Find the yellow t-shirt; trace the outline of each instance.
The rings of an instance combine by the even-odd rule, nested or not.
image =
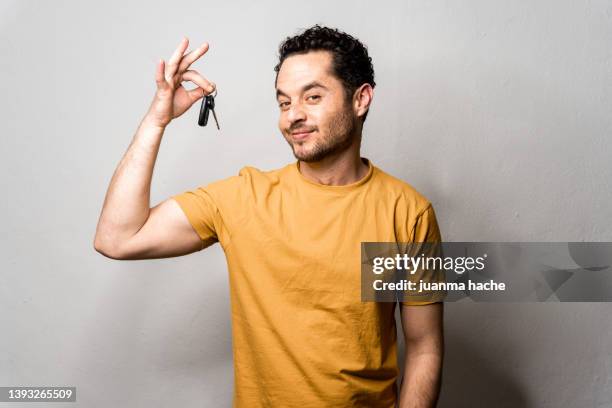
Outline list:
[[[441,238],[434,211],[430,202],[410,185],[384,172],[363,157],[369,168],[367,175],[355,183],[339,186],[327,186],[310,181],[301,174],[297,161],[276,170],[264,171],[248,166],[241,169],[239,174],[174,196],[202,241],[202,249],[218,241],[226,254],[229,273],[234,361],[234,408],[281,407],[319,408],[324,407],[394,407],[397,396],[396,380],[398,375],[396,347],[395,303],[361,302],[361,242],[439,242]],[[407,304],[424,304],[433,302],[403,302]]]

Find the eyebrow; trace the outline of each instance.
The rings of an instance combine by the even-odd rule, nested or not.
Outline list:
[[[319,87],[324,89],[327,90],[329,89],[317,81],[312,81],[302,87],[301,92],[303,93],[313,88]],[[277,89],[276,92],[276,98],[278,99],[279,96],[283,96],[287,97],[289,96],[279,89]]]

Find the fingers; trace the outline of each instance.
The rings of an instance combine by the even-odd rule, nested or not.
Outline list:
[[[187,70],[191,64],[207,52],[209,48],[209,44],[205,42],[198,48],[183,56],[178,68],[178,72],[181,73]]]
[[[190,81],[194,83],[204,90],[206,95],[213,93],[216,86],[214,83],[206,79],[200,74],[196,71],[192,70],[186,70],[182,75],[182,79]]]
[[[165,77],[168,82],[171,82],[174,75],[176,74],[178,65],[183,56],[184,53],[187,48],[189,40],[184,36],[179,45],[169,60],[165,72]]]
[[[159,89],[165,89],[168,85],[168,84],[165,79],[164,74],[164,69],[165,63],[163,59],[159,60],[156,67],[155,80]]]
[[[190,65],[207,52],[209,48],[209,44],[205,42],[198,48],[185,55],[183,54],[187,48],[189,41],[185,36],[170,58],[166,64],[164,60],[160,60],[157,65],[155,77],[158,88],[163,89],[176,86],[175,82],[177,73],[180,79],[179,83],[185,80],[193,81],[200,89],[195,89],[190,92],[190,96],[194,96],[202,92],[206,95],[215,91],[215,84],[207,80],[196,71],[187,69]]]

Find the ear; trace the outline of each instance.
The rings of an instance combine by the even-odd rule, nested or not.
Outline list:
[[[355,92],[353,96],[353,107],[356,115],[361,118],[369,109],[369,107],[373,99],[373,90],[372,86],[368,83],[363,83]]]

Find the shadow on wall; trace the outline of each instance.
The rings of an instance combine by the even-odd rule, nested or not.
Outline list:
[[[445,323],[445,353],[441,392],[437,408],[535,408],[535,404],[529,403],[523,383],[503,366],[497,364],[498,359],[488,358],[473,344],[462,337],[461,333],[454,330]],[[512,348],[511,339],[495,338],[496,343],[506,342],[503,349],[510,351],[505,357],[505,361],[513,360],[509,354],[514,354],[518,357],[520,350]],[[398,353],[400,362],[404,361],[405,349],[401,327],[401,320],[398,320],[398,335]],[[400,380],[403,376],[403,362],[400,367],[401,373]],[[453,307],[451,303],[446,303],[445,308]]]
[[[476,408],[480,407],[513,408],[531,408],[535,406],[529,403],[523,386],[518,378],[514,378],[504,367],[496,365],[496,359],[485,359],[474,345],[457,336],[457,333],[449,332],[446,339],[445,360],[442,389],[438,406],[440,408]],[[509,348],[511,354],[513,349]],[[519,354],[518,350],[514,351]]]

